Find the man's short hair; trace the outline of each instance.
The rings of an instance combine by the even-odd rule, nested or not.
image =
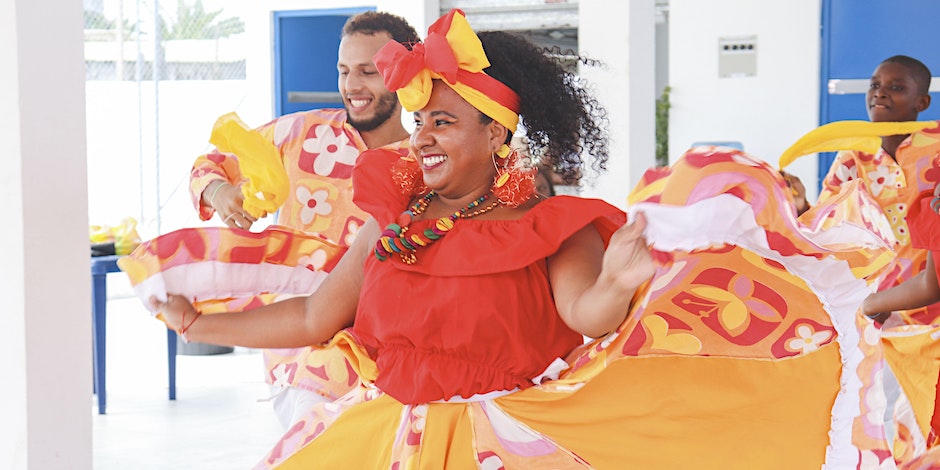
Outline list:
[[[928,94],[932,76],[928,67],[920,61],[914,58],[904,55],[896,55],[882,61],[882,63],[894,63],[899,64],[907,68],[910,72],[911,76],[917,84],[919,94]]]
[[[351,16],[344,26],[342,32],[343,37],[356,33],[368,35],[372,35],[382,32],[386,32],[396,41],[405,45],[410,49],[410,46],[420,41],[418,34],[414,28],[403,18],[397,15],[385,12],[373,11],[368,11]]]

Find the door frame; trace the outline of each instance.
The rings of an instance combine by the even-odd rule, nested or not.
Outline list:
[[[376,11],[376,6],[362,6],[359,7],[293,10],[280,10],[272,12],[273,58],[272,64],[273,70],[273,95],[275,116],[280,116],[284,114],[284,105],[282,101],[284,90],[282,71],[283,67],[282,51],[284,46],[281,36],[281,24],[284,19],[303,17],[328,16],[336,16],[341,15],[350,16],[367,11]]]

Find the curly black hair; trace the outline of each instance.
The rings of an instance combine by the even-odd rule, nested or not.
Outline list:
[[[348,19],[343,28],[341,35],[344,37],[356,33],[368,35],[373,35],[379,32],[386,32],[396,41],[410,47],[421,40],[416,30],[403,18],[387,12],[371,11],[367,11],[352,16]]]
[[[605,169],[609,155],[607,127],[608,123],[607,112],[588,90],[583,80],[566,71],[559,60],[520,35],[501,31],[489,31],[478,34],[491,65],[483,71],[510,87],[520,96],[520,108],[521,124],[525,130],[532,156],[541,162],[547,164],[569,184],[577,182],[583,174],[584,163],[581,155],[585,152],[593,157],[592,168],[599,173]],[[596,61],[579,57],[582,64],[597,65]]]

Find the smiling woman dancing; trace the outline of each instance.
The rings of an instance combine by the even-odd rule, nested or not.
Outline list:
[[[867,468],[892,456],[884,433],[881,372],[864,359],[881,354],[872,322],[856,313],[892,258],[890,225],[857,184],[808,211],[815,225],[798,222],[791,192],[777,169],[739,150],[695,147],[668,168],[650,169],[630,195],[630,216],[603,201],[565,196],[533,197],[532,171],[518,167],[506,145],[520,120],[553,169],[570,177],[581,172],[580,154],[589,153],[601,169],[607,158],[603,111],[572,76],[525,40],[500,31],[475,35],[458,9],[432,24],[426,40],[410,50],[391,42],[374,57],[386,85],[416,118],[410,156],[378,149],[364,153],[354,169],[355,202],[371,216],[353,245],[313,294],[240,313],[201,315],[179,294],[151,302],[167,324],[202,342],[260,347],[290,347],[324,343],[343,352],[360,383],[337,402],[315,405],[290,429],[258,467],[387,469],[432,468]],[[898,432],[920,431],[905,421]],[[599,338],[582,346],[582,335]]]
[[[356,202],[371,214],[353,246],[314,294],[241,313],[200,317],[185,298],[171,294],[166,302],[152,301],[170,325],[187,325],[186,334],[195,341],[256,347],[295,347],[330,341],[345,352],[363,380],[360,386],[338,402],[314,408],[307,418],[295,424],[264,462],[263,466],[342,468],[410,468],[416,461],[429,468],[474,468],[483,461],[556,466],[583,465],[581,458],[546,439],[518,439],[528,428],[500,411],[495,402],[551,379],[567,366],[562,359],[582,342],[582,335],[597,337],[612,331],[625,319],[635,290],[653,274],[653,264],[642,234],[643,216],[627,225],[624,213],[603,201],[568,197],[545,199],[533,197],[533,172],[519,168],[507,146],[521,116],[530,138],[544,145],[555,169],[577,172],[582,151],[590,153],[601,168],[608,157],[601,107],[560,66],[525,40],[503,32],[476,35],[457,9],[433,24],[425,42],[411,50],[390,42],[374,60],[389,86],[415,118],[411,158],[378,149],[359,159],[354,178]],[[531,445],[555,450],[532,453]],[[369,440],[348,438],[352,435],[370,436]]]

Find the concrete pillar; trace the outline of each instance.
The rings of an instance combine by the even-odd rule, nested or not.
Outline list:
[[[0,235],[0,295],[3,303],[3,326],[0,330],[0,372],[0,469],[92,469],[91,423],[92,413],[91,324],[84,97],[84,75],[81,2],[66,0],[2,0],[0,6],[0,141],[3,145],[0,161],[0,200],[4,222]]]
[[[582,187],[581,195],[601,198],[621,208],[626,206],[626,196],[648,167],[653,166],[655,161],[655,0],[592,0],[579,2],[579,49],[581,53],[604,63],[604,68],[582,67],[582,75],[595,86],[597,97],[606,108],[610,118],[611,154],[607,173],[598,178],[593,186]]]

